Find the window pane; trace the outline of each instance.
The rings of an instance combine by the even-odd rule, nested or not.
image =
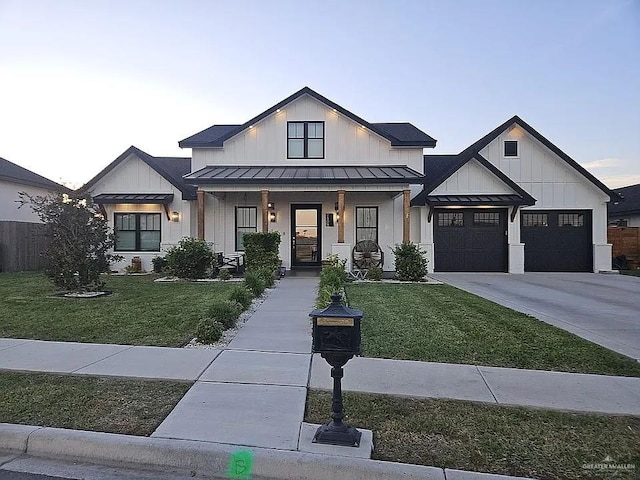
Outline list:
[[[504,156],[518,156],[518,142],[516,141],[505,141],[504,144]]]
[[[304,140],[290,139],[288,142],[288,158],[304,158]]]
[[[562,213],[558,215],[558,226],[565,226],[580,227],[584,226],[584,215],[576,213]]]
[[[308,158],[321,158],[324,156],[323,147],[323,139],[309,139],[308,142]]]
[[[363,240],[369,240],[373,241],[377,243],[377,228],[356,228],[356,242]]]
[[[140,231],[140,251],[160,251],[160,231]]]
[[[357,207],[356,212],[356,227],[377,227],[377,207]]]
[[[528,213],[522,213],[522,226],[527,227],[537,227],[539,226],[544,227],[548,226],[548,214]]]
[[[497,212],[475,212],[473,218],[473,222],[474,226],[496,225],[500,225],[500,214]]]
[[[135,231],[120,231],[116,230],[115,235],[115,250],[120,251],[135,250]]]
[[[308,138],[314,138],[319,139],[323,138],[323,123],[318,122],[316,123],[309,123],[308,126]]]
[[[135,214],[115,214],[115,230],[135,230]]]
[[[304,123],[300,122],[293,122],[288,124],[288,138],[304,138]]]
[[[438,226],[446,226],[463,227],[463,212],[442,212],[438,214]]]
[[[242,228],[238,228],[236,233],[236,250],[238,251],[242,251],[244,250],[243,241],[243,235],[246,233],[253,233],[257,231],[257,227],[244,227]]]
[[[257,207],[237,207],[236,213],[237,215],[236,222],[237,228],[243,228],[250,227],[255,228],[257,225]]]

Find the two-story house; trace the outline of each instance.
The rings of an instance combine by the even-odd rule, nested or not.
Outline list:
[[[502,271],[520,274],[525,270],[560,271],[596,271],[610,268],[611,248],[606,242],[606,205],[613,193],[518,117],[514,117],[457,155],[424,155],[424,148],[435,148],[436,140],[410,123],[370,123],[306,87],[243,124],[214,125],[179,142],[180,147],[192,149],[192,159],[153,157],[132,147],[84,187],[104,209],[116,232],[118,253],[141,256],[147,269],[151,258],[184,236],[196,236],[212,243],[216,252],[242,252],[242,235],[250,231],[279,231],[282,236],[280,256],[286,268],[315,267],[331,253],[350,260],[353,247],[360,240],[374,240],[384,252],[384,271],[394,271],[392,248],[403,241],[414,241],[427,251],[430,271]]]

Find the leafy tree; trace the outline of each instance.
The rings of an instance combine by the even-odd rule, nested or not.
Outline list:
[[[108,271],[110,263],[123,258],[110,252],[114,244],[114,236],[109,230],[108,224],[98,208],[92,203],[90,198],[75,197],[64,194],[44,196],[33,196],[21,191],[20,196],[21,206],[28,205],[39,217],[46,227],[46,234],[49,240],[49,245],[43,254],[47,264],[44,272],[58,288],[68,291],[96,291],[101,289],[105,283],[99,278],[101,273]]]

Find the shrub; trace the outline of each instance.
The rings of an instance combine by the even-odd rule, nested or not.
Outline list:
[[[209,305],[208,312],[208,317],[220,323],[226,329],[232,328],[235,324],[238,317],[243,310],[242,306],[237,301],[223,300],[218,300]]]
[[[396,275],[400,280],[407,281],[421,281],[427,273],[427,260],[424,252],[418,246],[411,242],[405,242],[393,248],[393,253],[395,257]]]
[[[236,302],[242,306],[244,310],[248,309],[252,303],[253,299],[253,295],[247,288],[240,286],[235,286],[232,290],[229,296],[229,299]]]
[[[45,236],[49,239],[49,244],[43,254],[46,262],[45,273],[56,287],[70,291],[98,291],[104,286],[99,274],[108,271],[110,262],[120,260],[121,256],[108,253],[114,244],[114,235],[110,233],[107,221],[97,207],[92,203],[90,198],[75,197],[64,194],[44,196],[32,196],[24,192],[19,192],[20,207],[27,204],[45,225]]]
[[[369,279],[375,281],[381,281],[383,276],[383,272],[382,268],[375,266],[374,267],[370,267],[367,272],[367,279]]]
[[[226,269],[220,269],[218,273],[218,279],[220,279],[222,281],[227,281],[231,279],[232,278],[232,274],[230,273],[228,269],[224,268]]]
[[[155,273],[159,274],[163,272],[167,267],[168,265],[167,259],[164,257],[157,256],[152,259],[153,271]]]
[[[254,233],[245,233],[243,237],[243,241],[245,256],[245,265],[247,270],[256,270],[264,268],[275,272],[280,265],[279,252],[279,246],[281,241],[280,232],[256,232]]]
[[[208,243],[203,240],[192,238],[183,238],[178,245],[170,248],[165,257],[167,261],[169,271],[174,275],[181,278],[194,279],[203,278],[205,274],[212,264],[214,256]]]
[[[273,287],[275,284],[275,270],[271,270],[271,269],[267,267],[251,270],[259,277],[264,281],[266,287],[269,288]]]
[[[223,325],[219,322],[208,318],[200,320],[196,328],[196,337],[200,343],[207,344],[213,343],[217,341],[221,338],[224,329]]]
[[[345,283],[347,279],[347,273],[345,269],[346,263],[346,259],[341,260],[337,255],[330,255],[327,259],[329,264],[322,269],[320,277],[320,282],[318,298],[316,304],[318,308],[326,307],[331,301],[331,295],[335,292],[343,292]]]
[[[254,297],[258,297],[262,295],[266,287],[264,280],[254,271],[247,271],[245,274],[245,278],[244,283],[246,288],[247,288],[253,293]]]

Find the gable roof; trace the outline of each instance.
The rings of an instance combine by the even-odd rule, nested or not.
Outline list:
[[[640,184],[637,184],[615,189],[614,190],[621,198],[622,196],[620,203],[610,202],[608,205],[608,211],[609,215],[615,214],[616,215],[640,214]]]
[[[0,156],[0,180],[2,180],[23,185],[38,187],[53,191],[70,193],[71,189],[59,184],[5,159]]]
[[[489,202],[485,197],[495,197],[493,196],[472,196],[481,204],[483,200],[489,203],[503,202],[499,204],[520,205],[534,205],[536,201],[532,196],[499,169],[477,152],[470,151],[465,154],[461,153],[457,155],[424,155],[424,189],[411,201],[414,206],[438,203],[442,201],[441,196],[434,196],[428,195],[460,168],[471,160],[475,160],[514,191],[516,195],[500,195],[500,198],[491,198]],[[468,197],[470,195],[456,194],[456,197]]]
[[[316,92],[308,87],[305,87],[241,125],[214,125],[179,142],[180,148],[191,147],[222,147],[224,142],[234,136],[304,95],[310,96],[384,138],[390,141],[392,146],[435,147],[436,140],[409,123],[370,123]]]
[[[134,146],[131,146],[88,182],[78,190],[83,191],[88,190],[132,154],[136,156],[169,182],[182,192],[182,200],[192,200],[196,198],[195,187],[185,183],[182,177],[191,171],[191,157],[155,157],[150,155]]]
[[[614,201],[619,199],[618,195],[580,165],[574,160],[552,143],[517,115],[515,115],[509,119],[473,144],[468,147],[459,154],[467,156],[478,152],[484,148],[510,126],[516,124],[523,128],[527,132],[568,164],[575,170],[606,194],[610,196],[611,200]]]

